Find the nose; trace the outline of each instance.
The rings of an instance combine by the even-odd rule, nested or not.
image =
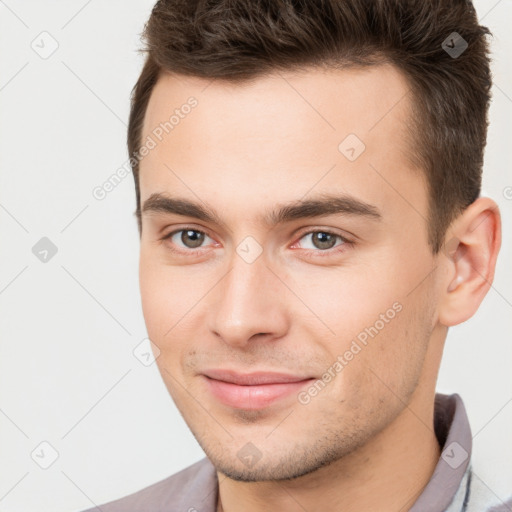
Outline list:
[[[252,343],[256,338],[269,340],[281,337],[285,334],[288,328],[289,316],[287,312],[287,305],[290,298],[286,296],[286,292],[290,293],[281,281],[268,266],[263,254],[255,261],[250,264],[234,253],[230,269],[215,288],[211,299],[209,317],[209,329],[226,343],[234,347],[243,348]]]

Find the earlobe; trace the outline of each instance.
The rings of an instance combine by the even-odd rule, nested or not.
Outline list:
[[[440,253],[440,263],[445,269],[439,304],[439,322],[446,326],[456,325],[467,320],[475,313],[491,286],[494,275],[496,261],[501,242],[501,224],[499,210],[497,204],[490,199],[481,197],[471,204],[452,225],[447,235],[448,241],[445,245],[445,250]]]

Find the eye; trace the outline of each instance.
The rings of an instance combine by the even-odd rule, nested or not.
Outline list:
[[[325,256],[344,251],[354,243],[341,235],[327,230],[315,230],[304,233],[300,236],[299,241],[304,239],[309,240],[310,248],[305,244],[296,242],[291,248],[296,248],[298,244],[301,249],[314,253],[315,256]],[[159,240],[170,240],[169,246],[171,250],[178,253],[192,255],[202,250],[205,241],[216,242],[208,234],[191,226],[170,232]],[[337,240],[340,243],[336,244]]]
[[[351,245],[351,242],[339,234],[324,230],[318,230],[312,231],[303,234],[299,240],[309,240],[310,247],[307,247],[307,244],[300,244],[301,248],[318,253],[318,252],[331,254],[334,252],[345,250],[347,245]],[[341,242],[336,245],[337,239]]]
[[[213,241],[205,232],[189,227],[174,231],[164,236],[161,240],[169,240],[173,246],[178,247],[178,249],[172,249],[178,252],[193,253],[195,249],[200,249],[205,239],[209,239]]]

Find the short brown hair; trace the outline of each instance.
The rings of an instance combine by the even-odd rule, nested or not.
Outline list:
[[[429,199],[428,240],[434,254],[441,248],[446,231],[452,220],[479,196],[488,122],[491,81],[489,50],[486,36],[491,32],[479,23],[471,1],[459,0],[158,0],[144,29],[146,60],[140,76],[132,91],[127,141],[129,154],[133,157],[140,148],[144,117],[152,90],[162,71],[210,79],[218,79],[239,83],[278,70],[319,66],[365,66],[385,62],[395,65],[408,79],[414,99],[411,115],[414,143],[410,153],[427,178]],[[138,159],[132,157],[131,164],[135,180],[139,234],[142,230],[141,221]],[[455,45],[453,37],[468,47],[459,55],[450,54],[448,50]]]

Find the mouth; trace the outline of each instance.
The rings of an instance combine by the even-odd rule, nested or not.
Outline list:
[[[209,391],[215,399],[230,407],[248,410],[255,410],[264,408],[295,393],[299,392],[301,388],[309,384],[315,379],[309,376],[303,376],[272,372],[255,372],[247,374],[240,373],[229,370],[207,370],[201,376],[205,381]]]

